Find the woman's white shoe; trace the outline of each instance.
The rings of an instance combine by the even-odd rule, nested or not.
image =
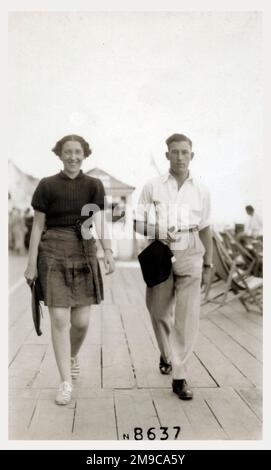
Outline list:
[[[55,400],[55,402],[59,405],[64,405],[68,404],[71,400],[72,396],[72,391],[73,387],[72,386],[69,382],[65,381],[60,384]]]

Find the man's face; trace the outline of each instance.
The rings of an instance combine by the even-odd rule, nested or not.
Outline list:
[[[170,162],[170,168],[172,172],[178,175],[187,174],[190,162],[193,158],[194,154],[191,149],[189,142],[185,141],[179,142],[173,142],[169,144],[168,152],[166,152],[166,157]]]

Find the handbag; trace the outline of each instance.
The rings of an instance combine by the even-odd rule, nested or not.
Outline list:
[[[40,304],[40,300],[42,299],[41,285],[38,279],[35,279],[37,280],[33,282],[30,287],[31,291],[31,298],[32,316],[35,329],[36,332],[38,336],[42,335],[41,326],[41,317],[43,317],[42,309]]]
[[[159,240],[155,240],[142,251],[138,256],[138,258],[144,280],[148,287],[153,287],[167,280],[171,272],[172,268],[172,264],[175,260],[174,256],[172,252],[169,247]]]

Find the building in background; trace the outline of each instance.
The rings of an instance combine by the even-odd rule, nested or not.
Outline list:
[[[110,222],[112,219],[112,246],[115,257],[121,260],[129,260],[136,256],[135,237],[133,227],[132,193],[136,188],[117,179],[102,169],[96,167],[86,172],[87,175],[98,178],[102,181],[106,192],[107,200],[106,218]]]

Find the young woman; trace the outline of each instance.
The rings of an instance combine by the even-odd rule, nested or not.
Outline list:
[[[38,278],[40,283],[44,302],[48,307],[50,314],[52,339],[55,356],[61,379],[61,383],[56,396],[56,404],[64,405],[70,402],[72,395],[72,379],[76,379],[80,371],[77,355],[86,335],[89,321],[90,305],[100,303],[103,299],[103,285],[99,263],[96,255],[97,249],[95,239],[88,231],[88,237],[82,236],[81,225],[84,221],[88,223],[94,221],[96,231],[104,250],[104,260],[108,275],[115,270],[113,254],[105,222],[101,212],[104,208],[104,200],[105,192],[102,182],[98,179],[86,175],[80,170],[83,160],[92,153],[88,143],[82,137],[75,135],[68,135],[59,140],[52,150],[59,158],[63,165],[63,170],[54,176],[43,178],[37,186],[32,199],[32,205],[34,209],[34,219],[30,242],[28,264],[25,273],[25,278],[30,285]],[[87,204],[94,204],[96,209],[91,212],[87,218],[82,216],[82,209]]]

